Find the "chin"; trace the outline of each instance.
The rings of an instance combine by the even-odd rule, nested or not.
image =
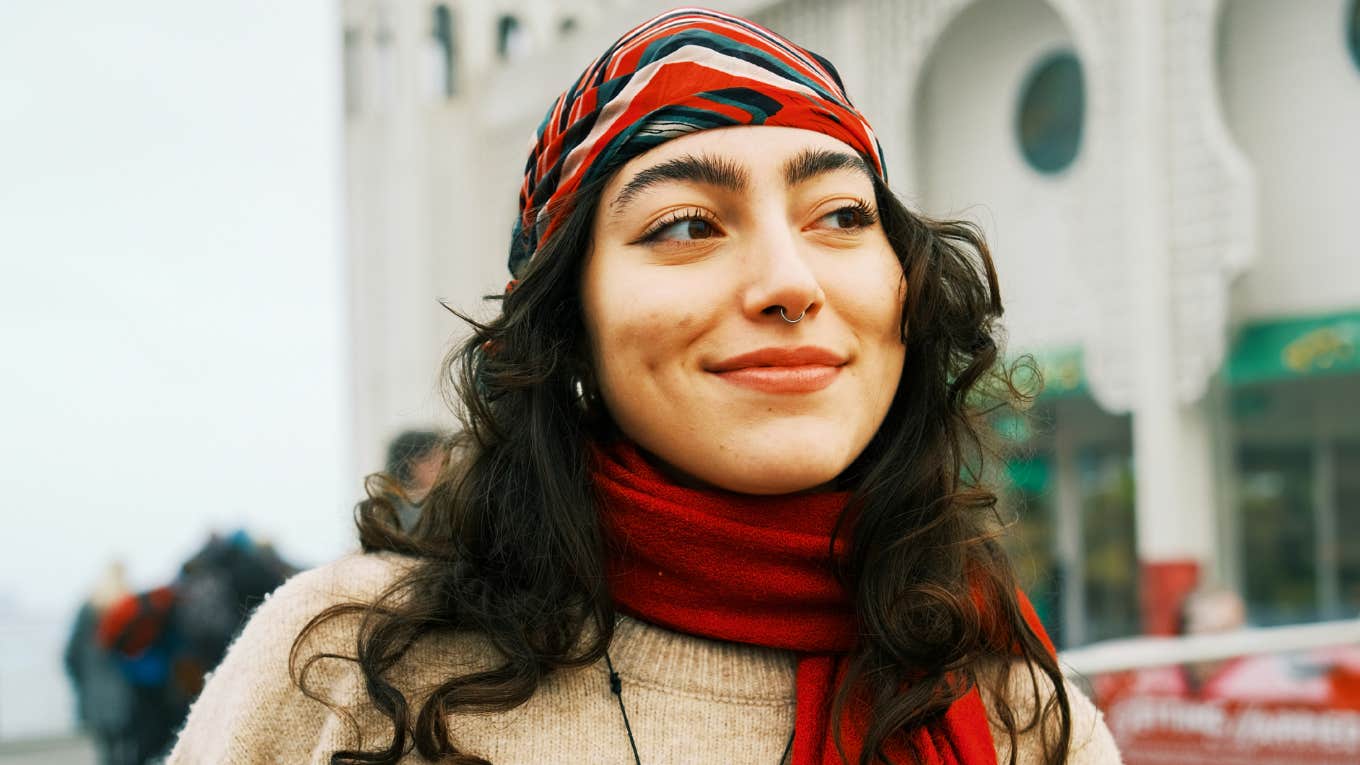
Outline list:
[[[795,494],[829,489],[837,477],[850,466],[867,444],[873,433],[841,418],[814,416],[745,419],[734,416],[697,422],[689,429],[651,429],[621,424],[621,429],[652,457],[669,468],[681,483],[752,495]],[[638,418],[634,423],[649,424],[644,418]]]
[[[710,461],[696,477],[705,482],[732,492],[757,495],[791,494],[830,489],[832,483],[849,464],[851,460],[837,456],[808,454],[792,459],[788,453],[781,452],[767,455],[753,455],[726,465],[717,465]]]

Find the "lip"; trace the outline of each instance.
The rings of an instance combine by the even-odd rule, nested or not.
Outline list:
[[[752,367],[782,367],[821,366],[838,367],[844,365],[849,359],[828,349],[816,346],[799,346],[797,347],[772,347],[760,349],[728,358],[706,367],[709,372],[722,373]]]
[[[834,382],[847,358],[830,350],[816,346],[774,347],[761,349],[731,357],[710,366],[706,369],[730,383],[767,393],[809,393],[824,389]]]

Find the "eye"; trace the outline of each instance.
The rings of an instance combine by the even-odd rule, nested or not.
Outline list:
[[[696,211],[690,210],[668,216],[653,227],[641,240],[645,242],[681,242],[705,240],[718,235],[716,226],[708,219]]]
[[[859,201],[855,203],[845,205],[821,217],[818,221],[819,227],[834,230],[849,231],[868,227],[874,224],[877,219],[875,212],[866,202]]]

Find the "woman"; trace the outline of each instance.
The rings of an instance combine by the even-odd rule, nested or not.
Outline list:
[[[828,62],[747,21],[711,11],[680,10],[650,20],[621,38],[558,99],[540,129],[528,163],[503,310],[452,358],[465,425],[464,442],[428,497],[416,529],[402,534],[382,486],[359,509],[358,525],[365,552],[293,579],[260,608],[192,712],[171,762],[746,763],[1118,763],[1109,733],[1088,701],[1069,686],[991,531],[995,496],[982,483],[982,416],[1016,392],[999,369],[994,324],[1002,309],[987,248],[971,227],[914,217],[887,190],[878,145]]]

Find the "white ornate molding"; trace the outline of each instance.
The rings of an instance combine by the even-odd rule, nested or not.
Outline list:
[[[1133,328],[1126,322],[1133,309],[1123,257],[1125,217],[1122,185],[1118,183],[1121,112],[1113,35],[1118,26],[1119,0],[1047,0],[1067,28],[1073,46],[1082,63],[1086,89],[1086,113],[1081,157],[1071,170],[1073,234],[1080,246],[1072,248],[1074,260],[1066,264],[1084,285],[1085,300],[1069,320],[1087,329],[1083,344],[1092,393],[1110,411],[1128,411],[1133,400],[1131,342]],[[910,139],[917,116],[917,91],[936,47],[959,15],[977,0],[872,0],[867,16],[871,20],[865,53],[879,72],[892,72],[892,76],[875,77],[862,106],[879,127],[891,173],[899,188],[918,188],[920,180]]]
[[[1227,352],[1230,285],[1255,256],[1255,181],[1251,166],[1232,140],[1225,124],[1217,84],[1217,29],[1221,13],[1222,0],[1191,0],[1168,4],[1166,36],[1168,140],[1169,245],[1172,264],[1176,392],[1182,402],[1194,401],[1204,394],[1210,379],[1223,363]]]
[[[1225,128],[1216,85],[1216,30],[1222,0],[1190,0],[1166,4],[1163,31],[1164,154],[1165,244],[1168,250],[1172,324],[1169,353],[1176,399],[1186,404],[1201,398],[1227,351],[1230,284],[1250,261],[1254,250],[1255,191],[1250,167]],[[1125,89],[1118,80],[1121,70],[1108,64],[1117,54],[1119,13],[1137,11],[1114,0],[1055,0],[1055,4],[1082,8],[1101,30],[1095,56],[1082,56],[1090,75],[1088,132],[1092,157],[1091,177],[1098,185],[1110,187],[1082,216],[1092,259],[1101,268],[1084,270],[1102,308],[1092,316],[1091,331],[1084,343],[1087,377],[1094,397],[1109,411],[1130,411],[1136,403],[1136,315],[1129,258],[1138,257],[1126,244],[1127,226],[1159,225],[1157,221],[1137,220],[1136,207],[1109,195],[1119,193],[1119,147],[1135,137],[1121,134],[1134,121],[1119,97]]]

